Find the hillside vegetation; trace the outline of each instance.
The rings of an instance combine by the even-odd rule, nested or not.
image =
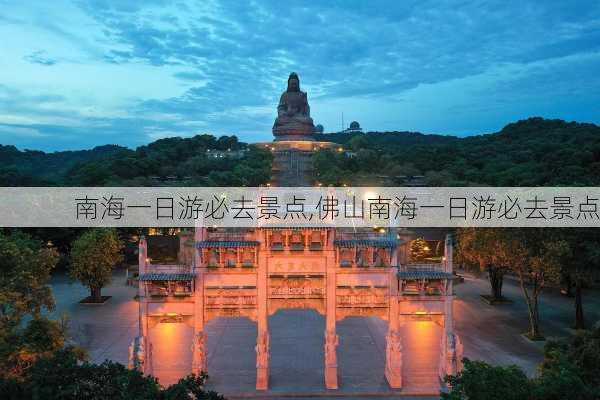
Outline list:
[[[46,153],[39,151],[20,151],[13,146],[0,146],[0,186],[127,186],[185,185],[192,186],[257,186],[270,180],[272,156],[270,152],[239,142],[235,136],[223,136],[218,139],[210,135],[199,135],[191,138],[183,138],[177,137],[158,140],[135,150],[113,145],[97,147],[91,150]]]
[[[320,182],[324,184],[373,185],[400,185],[406,176],[424,176],[424,183],[431,186],[468,186],[479,185],[502,186],[596,186],[600,184],[600,127],[595,125],[538,118],[531,118],[507,125],[497,133],[459,138],[450,136],[428,135],[411,132],[396,132],[322,135],[321,139],[339,142],[346,151],[320,151],[315,158],[315,167]]]

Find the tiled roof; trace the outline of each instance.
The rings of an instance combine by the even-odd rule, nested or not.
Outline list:
[[[334,241],[334,245],[341,247],[352,247],[356,246],[361,247],[395,247],[400,243],[396,240],[384,239],[340,239]]]
[[[140,281],[168,281],[166,280],[175,281],[184,281],[191,280],[195,278],[195,273],[143,273],[140,277]]]
[[[235,241],[200,241],[196,242],[196,246],[200,248],[213,247],[251,247],[258,246],[259,242],[258,241],[244,240],[237,240]]]
[[[397,277],[400,279],[452,279],[453,275],[450,273],[441,271],[429,270],[421,270],[417,271],[402,271],[397,273]]]
[[[300,224],[292,225],[264,225],[260,227],[260,229],[281,230],[293,230],[314,229],[325,229],[332,228],[331,224],[325,224],[319,225],[318,222],[308,222],[304,225]]]

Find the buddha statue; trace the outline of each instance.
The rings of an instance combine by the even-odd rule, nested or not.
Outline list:
[[[314,131],[314,126],[313,121],[310,117],[310,109],[307,99],[307,93],[300,91],[300,84],[298,75],[294,73],[289,74],[287,90],[282,94],[277,108],[278,112],[278,116],[276,119],[272,130],[276,141],[295,140],[313,140],[312,136]]]

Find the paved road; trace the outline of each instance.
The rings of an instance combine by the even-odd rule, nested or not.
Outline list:
[[[529,375],[535,374],[537,365],[542,359],[543,342],[534,343],[520,335],[528,330],[528,313],[520,288],[514,279],[506,278],[502,293],[514,303],[491,306],[481,301],[479,294],[489,294],[489,285],[487,281],[466,274],[466,282],[455,286],[456,298],[454,308],[456,330],[463,340],[465,356],[470,358],[483,360],[490,363],[503,365],[516,364],[525,369]],[[568,336],[574,332],[570,329],[574,324],[574,310],[573,299],[560,295],[556,289],[548,289],[542,294],[540,302],[541,326],[542,331],[548,338]],[[586,291],[584,295],[584,310],[589,324],[600,320],[600,294],[596,291]]]
[[[527,311],[518,286],[510,280],[505,283],[504,294],[515,302],[511,305],[489,306],[480,300],[479,294],[489,292],[487,281],[469,276],[465,282],[455,286],[455,326],[463,341],[466,356],[496,364],[517,364],[532,375],[542,356],[540,343],[533,343],[520,336],[527,328]],[[127,364],[128,345],[137,332],[137,303],[133,299],[135,289],[124,285],[124,272],[116,272],[114,282],[103,292],[114,297],[102,306],[81,305],[77,302],[88,294],[86,289],[61,275],[53,277],[52,284],[58,307],[54,314],[66,313],[70,316],[73,339],[88,350],[92,361],[101,363],[105,358]],[[275,396],[292,392],[310,395],[326,393],[323,388],[323,342],[324,318],[313,311],[285,310],[277,313],[269,319],[271,335],[271,354],[270,395]],[[388,388],[383,375],[386,323],[376,318],[348,318],[338,324],[340,339],[338,354],[340,382],[339,394],[363,393],[394,394]],[[207,327],[208,368],[211,376],[210,386],[222,392],[254,394],[256,325],[248,319],[215,319]],[[405,366],[405,386],[416,393],[420,382],[430,382],[436,375],[431,366],[437,358],[440,328],[432,322],[422,321],[404,326]],[[155,356],[155,371],[163,383],[171,383],[178,376],[189,371],[191,361],[190,346],[191,329],[185,325],[161,324],[152,330]],[[549,336],[569,335],[573,317],[573,301],[549,290],[541,300],[542,330]],[[588,292],[585,297],[585,310],[589,320],[600,320],[600,294]]]

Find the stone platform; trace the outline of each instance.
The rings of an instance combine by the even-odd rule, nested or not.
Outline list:
[[[256,146],[261,147],[269,148],[274,151],[296,150],[301,151],[315,151],[321,149],[332,149],[340,146],[339,144],[332,142],[319,141],[307,140],[278,140],[271,142],[260,142],[255,144]]]

